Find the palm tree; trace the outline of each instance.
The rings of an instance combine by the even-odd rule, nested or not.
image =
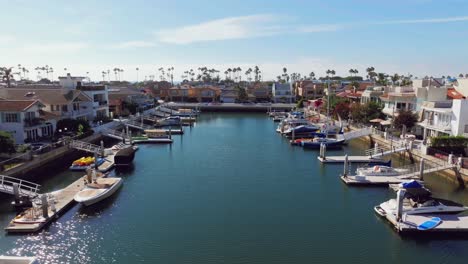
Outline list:
[[[315,77],[315,73],[314,72],[310,72],[309,75],[309,77],[312,81]]]
[[[12,67],[9,68],[5,67],[1,67],[0,70],[0,76],[3,78],[1,79],[7,83],[7,87],[10,87],[11,85],[11,79],[13,79]]]
[[[117,72],[118,74],[119,69],[117,68],[115,68],[113,69],[115,77],[115,81],[119,80],[118,79]]]
[[[102,71],[102,74],[103,82],[105,82],[106,71]]]
[[[241,77],[242,77],[241,73],[242,75],[242,70],[239,66],[238,68],[237,66],[238,78],[239,83],[242,79]]]
[[[137,84],[139,80],[139,69],[140,68],[136,67],[137,79]]]

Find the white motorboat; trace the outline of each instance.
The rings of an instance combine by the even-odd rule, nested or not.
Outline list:
[[[114,194],[122,184],[122,178],[97,178],[91,183],[87,183],[84,189],[80,191],[74,196],[74,200],[79,203],[81,203],[87,206],[94,204],[107,198]]]
[[[410,183],[411,187],[401,187],[405,191],[401,198],[402,206],[402,213],[407,215],[422,214],[456,214],[468,210],[468,208],[461,204],[448,200],[432,197],[431,192],[416,181],[412,181],[408,183],[404,183],[399,186],[403,186]],[[385,216],[389,214],[396,215],[398,204],[398,196],[397,199],[391,199],[375,207],[374,208],[375,212],[381,216]]]
[[[362,167],[357,169],[356,172],[356,176],[399,176],[409,171],[406,169],[402,169],[394,168],[387,166],[375,165],[377,166],[367,167]]]

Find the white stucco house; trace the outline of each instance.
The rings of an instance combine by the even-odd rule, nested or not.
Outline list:
[[[275,82],[272,86],[272,98],[275,103],[293,103],[295,100],[295,96],[293,92],[293,87],[291,83],[284,83]]]

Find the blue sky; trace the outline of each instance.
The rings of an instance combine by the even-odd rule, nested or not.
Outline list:
[[[0,22],[3,26],[0,32],[0,66],[14,66],[20,63],[31,69],[30,78],[36,78],[33,67],[47,65],[54,67],[56,75],[64,73],[64,66],[74,75],[84,75],[88,71],[91,78],[97,80],[102,79],[101,72],[115,67],[124,68],[124,79],[136,80],[137,76],[135,68],[140,67],[139,80],[150,74],[159,75],[156,68],[174,66],[177,80],[185,70],[202,66],[213,67],[223,71],[228,67],[239,66],[244,70],[258,64],[264,73],[264,79],[274,79],[286,66],[290,72],[325,74],[326,69],[335,69],[339,75],[346,75],[349,68],[357,68],[362,74],[371,64],[379,72],[406,74],[411,73],[416,76],[433,75],[455,75],[468,72],[468,0],[400,0],[386,1],[368,0],[340,1],[336,0],[322,1],[255,1],[176,1],[52,1],[0,0],[0,6],[8,6],[8,12],[1,11]]]

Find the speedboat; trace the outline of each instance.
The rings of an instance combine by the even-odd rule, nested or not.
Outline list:
[[[171,135],[167,134],[166,130],[150,129],[152,130],[144,130],[145,134],[141,136],[133,137],[132,138],[132,142],[137,143],[172,143],[173,141]]]
[[[294,134],[294,137],[301,137],[304,135],[308,136],[309,135],[315,133],[320,129],[318,126],[311,124],[309,125],[301,125],[293,127],[291,127],[286,130],[284,130],[283,135],[287,137],[287,138],[291,138]]]
[[[87,206],[94,204],[107,198],[114,194],[122,184],[122,178],[98,178],[91,182],[87,183],[83,190],[79,191],[74,197],[75,201],[84,205]]]
[[[345,139],[324,138],[322,138],[318,137],[316,138],[315,138],[311,141],[305,141],[301,142],[301,146],[304,148],[317,149],[319,149],[321,145],[325,145],[328,148],[337,148],[343,146],[345,142]]]
[[[368,167],[362,167],[357,169],[356,172],[356,176],[399,176],[409,171],[407,169],[403,169],[393,168],[388,166],[378,165],[374,165],[376,166]]]
[[[451,201],[443,199],[432,197],[429,190],[416,181],[411,181],[400,184],[401,189],[405,190],[402,201],[402,213],[407,215],[422,214],[456,214],[468,210],[468,208],[461,204]],[[373,208],[375,212],[381,216],[385,216],[389,214],[395,215],[397,211],[398,205],[397,199],[391,199]]]

